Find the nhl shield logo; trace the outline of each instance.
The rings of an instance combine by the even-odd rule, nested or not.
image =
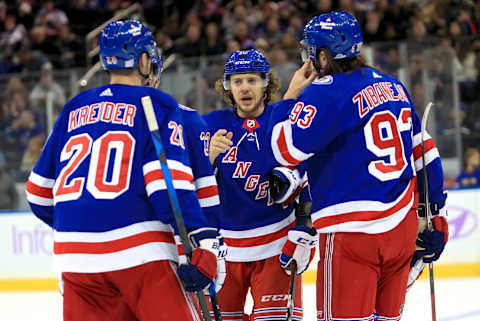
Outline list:
[[[249,131],[249,134],[252,134],[255,129],[260,128],[260,126],[256,119],[252,118],[247,118],[242,126],[242,128],[243,128]]]

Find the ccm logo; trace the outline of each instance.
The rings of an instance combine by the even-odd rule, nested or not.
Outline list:
[[[306,245],[310,247],[312,247],[316,245],[317,241],[315,238],[315,240],[311,240],[303,238],[304,237],[300,237],[297,239],[297,243],[299,244]]]
[[[278,301],[287,301],[288,299],[288,294],[277,294],[273,295],[266,295],[261,297],[261,302]]]

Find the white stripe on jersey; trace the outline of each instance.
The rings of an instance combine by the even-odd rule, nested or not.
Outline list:
[[[295,214],[293,210],[290,215],[281,221],[262,227],[238,231],[220,229],[220,233],[223,235],[228,248],[226,260],[236,262],[260,260],[281,254],[281,250],[287,239],[288,226],[294,224],[295,220]]]
[[[272,150],[277,161],[281,164],[287,166],[294,166],[312,156],[313,156],[313,153],[305,153],[300,150],[293,145],[292,135],[291,124],[289,119],[276,124],[273,129],[272,134],[271,144]],[[282,138],[282,134],[285,140],[285,144],[279,143],[279,138]]]
[[[82,254],[78,253],[72,254],[60,254],[54,255],[53,261],[56,269],[62,272],[71,272],[92,273],[105,272],[129,268],[150,262],[160,260],[169,260],[176,261],[178,257],[177,252],[176,245],[174,244],[159,242],[148,243],[121,251],[104,254]]]
[[[237,238],[239,239],[252,237],[256,237],[273,233],[289,225],[295,221],[295,214],[293,210],[289,216],[281,221],[268,225],[256,228],[245,230],[229,230],[221,229],[221,233],[224,237],[231,238]]]
[[[120,228],[104,232],[64,232],[54,231],[54,238],[56,242],[106,242],[124,238],[134,235],[146,232],[158,231],[159,232],[173,232],[170,226],[159,221],[144,221]]]
[[[371,234],[383,233],[392,229],[398,225],[412,208],[414,201],[414,194],[413,187],[414,181],[412,180],[399,197],[395,201],[388,203],[384,203],[377,201],[363,200],[365,201],[354,201],[335,204],[312,213],[312,218],[313,224],[317,229],[319,233],[346,232],[361,232]],[[377,219],[361,220],[355,214],[361,214],[366,212],[383,213],[382,217]],[[332,218],[332,224],[323,224],[319,227],[320,220],[325,221],[326,218]],[[343,215],[351,215],[346,222],[342,222]],[[406,204],[397,210],[396,206],[403,203]],[[338,218],[338,222],[335,222],[335,218]]]
[[[36,173],[32,171],[29,176],[28,180],[29,180],[33,183],[41,187],[49,188],[53,188],[55,181],[54,179],[46,178],[37,174]]]
[[[426,166],[431,163],[435,159],[440,157],[439,153],[437,148],[433,148],[425,154],[425,164]],[[423,162],[422,158],[420,158],[415,161],[415,169],[417,172],[423,169]],[[427,172],[428,174],[428,170],[427,168]]]

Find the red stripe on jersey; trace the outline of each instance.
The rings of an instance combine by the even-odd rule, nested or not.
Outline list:
[[[175,244],[172,232],[150,231],[111,241],[103,242],[54,242],[54,254],[103,254],[112,253],[128,249],[148,243],[159,242]]]
[[[287,235],[289,229],[295,225],[295,222],[293,222],[282,229],[270,234],[253,237],[243,238],[232,238],[224,237],[224,241],[228,246],[237,247],[251,247],[255,246],[264,245],[275,241]]]
[[[41,197],[46,198],[53,199],[53,195],[52,188],[42,187],[28,180],[26,186],[26,191],[31,194]]]
[[[185,249],[183,245],[181,244],[177,244],[177,251],[179,256],[183,256],[187,253],[185,253]]]
[[[317,229],[323,228],[328,226],[341,224],[342,223],[356,221],[371,221],[381,219],[389,216],[393,214],[403,208],[412,200],[414,189],[415,183],[415,179],[412,179],[410,183],[407,191],[403,197],[399,202],[389,209],[384,211],[362,211],[346,213],[341,213],[327,217],[323,217],[316,219],[313,225]],[[415,203],[412,207],[416,207]]]
[[[288,145],[286,141],[285,134],[283,126],[282,126],[280,130],[279,137],[278,137],[276,142],[279,150],[282,156],[288,163],[294,165],[296,165],[301,162],[291,155],[288,149]]]
[[[422,145],[421,143],[419,144],[413,148],[413,152],[414,160],[417,160],[421,158],[422,156]],[[427,139],[424,143],[425,147],[425,154],[434,148],[435,148],[435,144],[432,138],[429,138],[431,139]]]
[[[213,186],[209,186],[197,189],[196,192],[198,198],[201,199],[207,198],[215,196],[218,196],[218,189],[216,185],[211,185]]]
[[[147,185],[153,181],[158,180],[164,180],[164,178],[163,173],[161,169],[157,169],[149,172],[144,176],[145,182],[146,186]],[[178,170],[170,169],[171,175],[173,180],[184,180],[188,181],[192,183],[193,181],[193,176],[188,173]]]

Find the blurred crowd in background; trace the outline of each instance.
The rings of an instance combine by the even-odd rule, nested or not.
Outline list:
[[[313,16],[333,10],[342,10],[354,14],[362,26],[365,51],[369,60],[375,67],[399,77],[406,84],[420,116],[426,102],[432,100],[445,109],[435,114],[434,133],[441,136],[437,141],[442,156],[459,158],[462,164],[458,171],[446,179],[448,187],[479,185],[480,145],[480,0],[288,0],[284,1],[240,0],[182,0],[181,6],[172,0],[149,0],[139,1],[117,0],[77,0],[63,1],[41,0],[13,0],[0,2],[0,194],[11,185],[7,181],[24,181],[39,155],[48,133],[47,99],[53,104],[53,118],[57,115],[68,98],[78,92],[71,84],[72,70],[80,70],[83,74],[96,60],[88,61],[86,47],[96,47],[96,39],[87,45],[86,34],[134,3],[140,3],[144,10],[137,16],[151,27],[164,58],[174,54],[179,58],[164,74],[162,88],[185,104],[204,112],[227,107],[213,88],[215,80],[222,76],[224,60],[235,50],[255,47],[264,52],[282,82],[280,97],[300,62],[298,44],[304,25]],[[461,132],[461,152],[455,150],[454,128]],[[189,77],[180,81],[170,81],[180,73]],[[11,208],[5,202],[0,196],[0,208]],[[455,100],[459,102],[458,108],[452,108]]]

